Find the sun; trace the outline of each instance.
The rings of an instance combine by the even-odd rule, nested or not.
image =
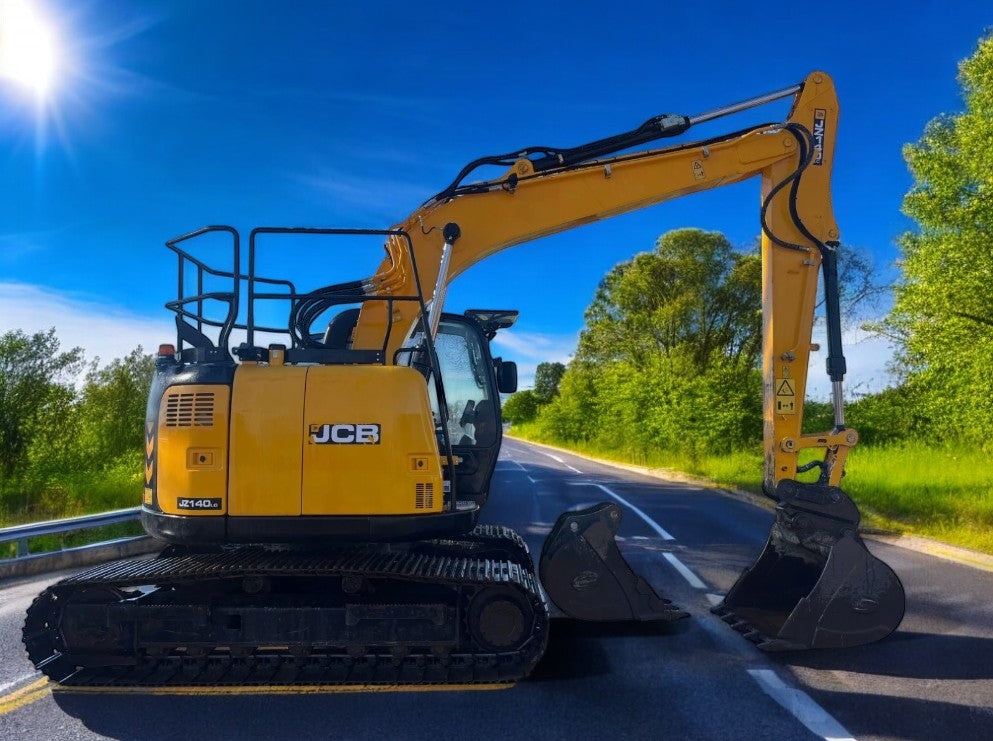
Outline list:
[[[58,59],[55,35],[52,27],[40,14],[35,3],[28,0],[0,0],[0,78],[18,83],[33,92],[37,98],[43,99],[51,89],[57,66]]]

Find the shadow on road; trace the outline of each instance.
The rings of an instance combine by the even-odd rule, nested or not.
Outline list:
[[[512,689],[488,691],[376,692],[317,694],[275,694],[215,696],[53,692],[57,707],[99,735],[117,739],[153,739],[288,738],[478,738],[587,738],[599,720],[591,720],[590,709],[602,704],[614,706],[635,688],[643,686],[644,663],[653,670],[666,664],[673,644],[667,639],[688,629],[689,619],[673,625],[649,623],[582,623],[566,620],[554,620],[546,654],[532,676]],[[617,720],[602,716],[622,738],[655,737],[661,719],[651,717],[655,707],[650,704]],[[649,712],[648,726],[640,715]],[[678,717],[666,722],[683,723]]]
[[[905,739],[909,741],[930,741],[934,739],[979,740],[989,739],[993,721],[993,710],[988,707],[976,707],[965,701],[960,703],[873,694],[823,691],[815,694],[818,703],[833,709],[839,722],[857,738],[871,736],[881,738]]]
[[[552,621],[548,647],[541,661],[529,677],[528,682],[584,678],[608,674],[617,669],[611,663],[612,647],[618,640],[648,637],[668,638],[683,632],[689,627],[690,620],[682,620],[672,623],[629,622],[607,623],[592,623],[561,619]]]
[[[928,680],[976,680],[993,679],[993,638],[946,635],[927,633],[898,631],[883,641],[865,646],[837,650],[779,654],[788,664],[815,669],[839,670],[857,673]]]

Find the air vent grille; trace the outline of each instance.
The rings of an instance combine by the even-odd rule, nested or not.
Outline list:
[[[214,423],[214,410],[215,394],[211,392],[170,392],[167,396],[165,414],[165,427],[212,427]]]
[[[415,489],[415,509],[433,509],[434,483],[417,483]]]

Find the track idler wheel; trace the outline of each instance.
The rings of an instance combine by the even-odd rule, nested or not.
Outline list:
[[[498,587],[493,587],[483,590],[474,596],[469,609],[470,629],[475,640],[484,650],[496,653],[519,650],[531,639],[535,629],[535,616],[530,604],[516,591]]]
[[[742,574],[721,603],[712,610],[764,650],[775,651],[815,648],[834,648],[860,645],[883,639],[899,626],[905,610],[905,594],[899,578],[885,563],[870,553],[858,534],[859,512],[854,502],[837,487],[784,480],[777,487],[776,519],[764,548],[757,561]]]
[[[621,520],[621,508],[614,503],[601,503],[587,509],[563,513],[557,520],[543,546],[539,565],[541,582],[547,594],[559,609],[570,618],[587,621],[672,621],[689,615],[660,597],[645,579],[635,574],[619,550],[615,540]]]

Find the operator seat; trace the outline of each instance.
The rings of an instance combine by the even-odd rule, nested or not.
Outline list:
[[[343,311],[334,316],[330,321],[322,339],[322,343],[326,349],[346,350],[351,338],[351,334],[357,324],[360,308],[351,308]]]
[[[491,400],[486,399],[479,402],[475,405],[475,428],[476,436],[475,445],[481,447],[488,447],[493,445],[496,440],[496,421],[495,408]]]

